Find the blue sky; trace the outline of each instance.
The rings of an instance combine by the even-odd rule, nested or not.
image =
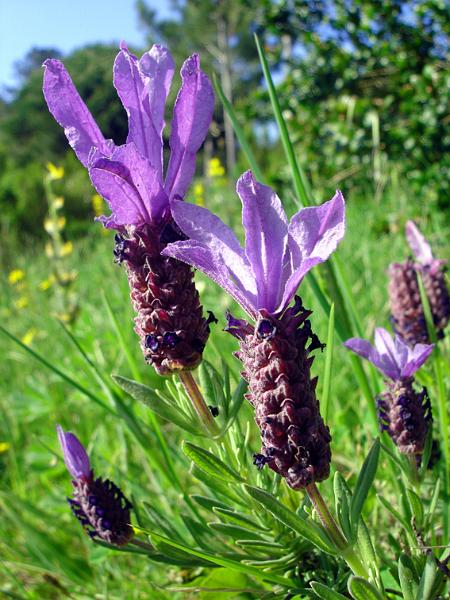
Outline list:
[[[145,43],[144,33],[140,30],[134,0],[0,0],[0,89],[14,84],[14,63],[22,58],[34,46],[52,46],[67,52],[86,43],[118,41],[123,38],[131,45],[141,46]],[[168,16],[170,12],[168,0],[147,0],[148,5],[157,9],[160,16]]]

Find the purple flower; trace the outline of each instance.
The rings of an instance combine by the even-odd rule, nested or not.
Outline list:
[[[342,194],[338,191],[331,200],[317,207],[309,207],[301,210],[288,222],[280,200],[271,188],[256,181],[251,172],[247,170],[237,182],[237,192],[243,204],[243,224],[246,236],[245,249],[241,246],[235,234],[216,216],[204,208],[175,200],[171,202],[172,214],[179,227],[191,239],[169,244],[162,253],[184,261],[202,271],[229,293],[254,319],[262,309],[274,315],[282,312],[293,298],[300,282],[313,266],[326,260],[335,249],[343,237],[345,230],[345,206]]]
[[[46,59],[43,90],[50,112],[64,129],[66,136],[79,159],[88,169],[91,180],[98,193],[107,199],[113,215],[101,218],[107,228],[121,229],[127,225],[139,226],[148,223],[162,223],[170,214],[170,199],[183,197],[194,173],[196,153],[205,139],[213,113],[214,96],[209,79],[200,69],[200,60],[196,54],[186,60],[181,70],[182,84],[175,103],[169,142],[171,152],[165,180],[163,176],[163,148],[164,110],[174,71],[174,62],[168,50],[156,44],[138,60],[123,43],[114,63],[114,84],[128,116],[129,129],[126,144],[119,146],[104,138],[88,109],[79,95],[63,64],[55,59]]]
[[[415,257],[421,265],[430,265],[434,260],[434,259],[430,245],[423,235],[412,220],[409,220],[406,224],[405,229],[406,239]]]
[[[394,339],[384,328],[376,328],[374,338],[376,346],[372,346],[368,341],[358,338],[351,338],[344,343],[345,346],[360,356],[367,359],[379,369],[382,373],[393,381],[397,381],[411,377],[424,363],[433,350],[434,344],[417,344],[412,348],[405,344],[397,334]]]
[[[91,468],[89,458],[82,444],[74,434],[70,432],[64,432],[62,428],[58,424],[57,429],[58,438],[63,452],[64,461],[69,472],[75,479],[89,479],[91,476]]]
[[[130,511],[132,505],[117,486],[108,479],[95,478],[86,451],[76,436],[69,432],[65,432],[58,424],[57,431],[67,469],[72,476],[73,497],[67,500],[73,513],[89,536],[93,539],[98,538],[113,545],[119,546],[126,545],[132,538],[134,534],[130,521]]]

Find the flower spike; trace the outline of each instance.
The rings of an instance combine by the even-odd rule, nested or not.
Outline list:
[[[113,545],[119,546],[126,545],[134,536],[133,528],[130,524],[130,511],[132,505],[117,486],[108,479],[95,478],[86,451],[76,436],[69,432],[65,432],[58,424],[57,431],[67,469],[74,479],[72,483],[74,491],[73,498],[68,500],[72,511],[88,534],[93,539],[98,538]]]
[[[209,333],[209,324],[203,315],[193,278],[193,271],[185,264],[160,255],[169,242],[185,239],[171,216],[170,200],[181,201],[194,174],[196,155],[206,136],[213,115],[214,95],[210,81],[200,67],[200,58],[194,54],[186,60],[181,70],[182,83],[174,108],[170,139],[171,153],[165,177],[163,165],[163,146],[164,112],[175,68],[172,56],[166,48],[156,44],[138,60],[122,41],[114,64],[113,77],[115,87],[128,116],[128,136],[125,144],[117,146],[104,138],[61,62],[50,59],[44,63],[44,95],[51,113],[62,126],[70,143],[83,165],[87,167],[93,187],[107,202],[112,212],[110,216],[98,218],[106,228],[117,230],[114,254],[117,264],[124,264],[128,277],[133,305],[137,313],[135,324],[145,358],[162,375],[195,368],[200,362]]]

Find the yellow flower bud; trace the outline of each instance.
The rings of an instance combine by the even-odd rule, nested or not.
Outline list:
[[[15,301],[14,305],[17,310],[19,310],[23,309],[27,307],[29,303],[29,299],[27,297],[23,296],[21,297]]]
[[[10,448],[11,444],[7,442],[0,442],[0,453],[4,453],[5,452]]]
[[[64,198],[61,196],[57,196],[59,197],[54,198],[53,203],[54,208],[58,210],[62,208],[64,205]]]
[[[49,242],[48,241],[45,245],[45,253],[47,257],[52,258],[54,255],[54,250],[52,244]]]
[[[23,344],[27,345],[27,346],[31,345],[32,342],[38,332],[38,330],[34,328],[28,330],[22,338],[21,340]]]
[[[61,249],[61,255],[62,257],[70,255],[73,251],[73,243],[70,241],[68,241],[64,243]]]

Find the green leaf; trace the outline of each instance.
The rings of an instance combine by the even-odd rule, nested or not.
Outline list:
[[[354,530],[356,530],[363,506],[375,477],[380,453],[380,441],[377,437],[361,469],[353,494],[350,511],[351,523]]]
[[[432,497],[426,518],[425,527],[427,530],[433,521],[434,515],[437,505],[439,499],[440,485],[440,479],[438,478],[435,485],[433,492]]]
[[[248,517],[244,514],[233,510],[224,509],[216,506],[213,510],[221,519],[232,523],[258,532],[265,531],[270,531],[265,527],[264,527]]]
[[[280,585],[284,587],[296,587],[296,583],[290,579],[266,572],[262,570],[222,556],[212,555],[208,553],[191,548],[163,537],[155,533],[150,533],[150,539],[155,546],[162,544],[167,545],[197,557],[223,567],[227,567],[234,570],[251,575],[261,580],[266,581]]]
[[[404,554],[402,554],[399,559],[398,568],[399,579],[401,588],[403,594],[404,600],[415,600],[418,587],[418,583],[415,578],[415,573],[411,558]]]
[[[232,488],[229,487],[229,484],[221,480],[214,476],[212,476],[198,467],[194,464],[192,471],[193,476],[207,486],[210,490],[223,496],[232,503],[233,507],[236,503],[247,508],[245,500],[242,494],[235,493]]]
[[[417,593],[416,600],[430,600],[433,598],[432,593],[435,580],[436,576],[436,569],[437,569],[434,558],[432,554],[428,554],[427,557],[424,570],[422,576],[420,580],[419,588]]]
[[[310,585],[316,595],[323,600],[346,600],[346,597],[323,584],[318,582],[312,581]]]
[[[420,529],[422,526],[424,515],[424,511],[421,499],[419,497],[414,491],[408,488],[407,491],[407,495],[412,514],[414,515],[417,527]]]
[[[253,530],[229,523],[215,522],[211,522],[207,524],[211,529],[221,534],[231,538],[235,540],[262,540],[261,536]]]
[[[336,554],[334,547],[325,532],[315,523],[310,519],[306,520],[290,510],[282,504],[271,494],[259,488],[247,485],[244,485],[247,493],[261,504],[278,520],[290,529],[294,531],[326,553],[332,554]]]
[[[227,465],[221,460],[210,452],[189,442],[185,442],[183,445],[183,451],[199,468],[208,474],[221,480],[230,483],[239,483],[245,480],[233,469]]]
[[[195,494],[190,497],[200,505],[208,510],[213,511],[214,508],[219,507],[217,508],[227,509],[231,511],[232,509],[231,507],[217,499]]]
[[[352,500],[352,495],[348,488],[344,479],[340,472],[336,471],[334,478],[334,482],[335,508],[339,523],[345,535],[349,541],[355,539],[350,523],[350,504]]]
[[[333,358],[334,340],[335,318],[335,310],[334,303],[332,303],[330,309],[328,324],[328,329],[326,346],[325,363],[322,394],[321,401],[321,406],[323,418],[326,424],[328,421],[329,404],[330,396],[332,366]]]
[[[113,380],[117,383],[118,386],[136,400],[143,403],[152,411],[161,417],[194,435],[199,435],[200,428],[184,413],[182,412],[181,408],[162,399],[162,397],[149,387],[145,385],[118,375],[112,375]]]
[[[366,580],[360,577],[350,576],[348,583],[348,589],[352,597],[356,600],[383,600],[383,598],[375,587],[370,583]]]

